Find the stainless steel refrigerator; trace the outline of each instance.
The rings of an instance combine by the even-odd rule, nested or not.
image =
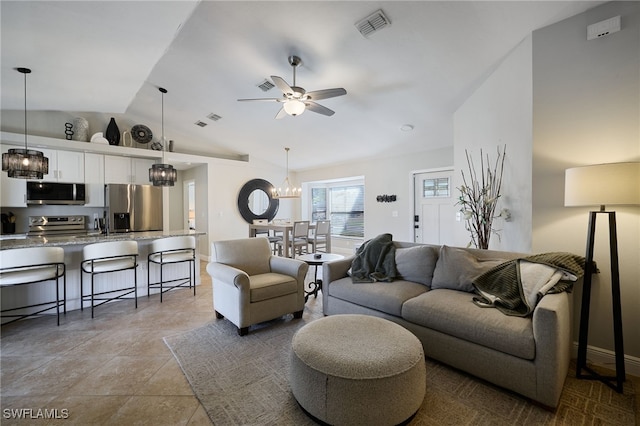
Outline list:
[[[117,184],[105,184],[106,219],[109,232],[157,231],[163,229],[163,195],[162,188],[149,185]]]

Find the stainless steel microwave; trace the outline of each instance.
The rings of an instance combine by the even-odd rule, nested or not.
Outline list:
[[[86,200],[85,184],[74,183],[41,182],[31,181],[27,181],[27,205],[34,205],[50,204],[61,205],[84,205]]]

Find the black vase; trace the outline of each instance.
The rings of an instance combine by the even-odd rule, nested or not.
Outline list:
[[[120,132],[114,118],[112,116],[106,130],[105,136],[110,145],[119,145],[120,141]]]

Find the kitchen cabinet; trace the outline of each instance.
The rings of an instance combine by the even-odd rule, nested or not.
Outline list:
[[[87,199],[84,207],[104,207],[104,189],[105,177],[104,154],[85,153],[84,158],[86,192]]]
[[[113,183],[130,184],[150,184],[149,179],[149,170],[155,161],[150,159],[104,155],[105,179],[105,184]]]
[[[0,207],[26,207],[26,179],[9,178],[7,172],[1,172],[0,185]],[[0,145],[0,150],[3,154],[9,150],[7,149],[15,148],[12,146]]]
[[[1,200],[0,203],[1,207],[27,207],[26,200],[26,179],[9,178],[7,172],[1,172],[0,187]]]
[[[68,151],[37,148],[49,159],[49,173],[43,177],[42,181],[72,183],[83,183],[85,180],[85,176],[84,153],[77,151]]]

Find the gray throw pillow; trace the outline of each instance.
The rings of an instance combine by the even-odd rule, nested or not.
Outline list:
[[[437,248],[428,246],[413,246],[415,247],[401,248],[396,249],[395,260],[398,273],[402,279],[422,284],[429,287],[432,281],[434,270],[438,257],[438,252]]]
[[[435,267],[433,279],[431,285],[431,289],[449,289],[470,292],[474,292],[472,282],[477,276],[502,263],[507,259],[478,259],[473,254],[466,250],[461,248],[456,248],[443,245],[440,249],[440,253]]]

